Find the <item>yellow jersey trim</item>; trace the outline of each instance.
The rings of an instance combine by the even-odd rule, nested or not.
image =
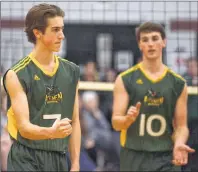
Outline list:
[[[145,71],[142,67],[141,63],[140,62],[139,67],[144,76],[149,80],[154,83],[156,83],[162,80],[166,75],[168,71],[168,67],[165,67],[165,69],[161,76],[156,79],[152,79],[151,77],[147,75]]]
[[[17,73],[19,71],[29,64],[31,60],[29,57],[24,58],[22,61],[21,61],[18,63],[12,68],[11,69]]]
[[[173,70],[169,69],[168,68],[168,72],[172,74],[176,77],[184,81],[185,82],[187,81],[180,75],[174,72]]]
[[[16,64],[12,67],[12,70],[15,70],[20,66],[22,65],[30,58],[27,56],[21,60]]]
[[[29,56],[36,66],[45,74],[51,77],[54,76],[57,71],[59,66],[59,62],[58,57],[54,55],[55,65],[55,66],[52,72],[48,71],[42,67],[42,66],[33,56],[31,52],[29,55]]]
[[[7,129],[9,133],[13,138],[17,140],[17,135],[18,131],[16,121],[14,115],[14,113],[12,107],[10,107],[7,112],[8,121],[7,125]]]
[[[139,65],[136,65],[132,67],[125,71],[119,74],[122,76],[123,76],[132,72],[137,71],[135,70],[139,69]]]
[[[57,57],[63,61],[67,62],[71,62],[67,60],[58,56]]]
[[[120,139],[120,143],[122,147],[124,147],[126,142],[127,132],[127,130],[121,130]]]
[[[57,58],[63,61],[72,66],[72,65],[77,66],[76,64],[66,59],[62,58],[58,56],[57,57]]]
[[[19,66],[17,66],[19,67],[13,70],[16,72],[16,73],[26,67],[31,61],[31,59],[29,58],[27,58],[26,61],[25,61]]]

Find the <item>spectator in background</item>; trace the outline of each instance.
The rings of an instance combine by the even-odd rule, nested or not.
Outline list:
[[[81,113],[83,108],[81,96],[79,96],[79,116],[80,120],[81,132],[82,137],[80,138],[82,139],[81,144],[80,162],[80,171],[94,171],[96,168],[96,164],[89,156],[82,143],[84,143],[84,137],[86,134],[86,123],[84,119],[82,114]]]
[[[184,75],[183,77],[186,79],[188,86],[197,86],[198,84],[198,63],[197,58],[189,58],[186,63],[187,67],[187,71]]]
[[[89,61],[85,64],[83,74],[81,77],[81,80],[84,81],[99,81],[100,79],[98,72],[96,68],[96,63],[92,61]]]
[[[111,125],[111,121],[112,109],[113,96],[112,92],[108,91],[103,91],[99,93],[100,95],[100,107],[101,109],[104,113],[110,125]],[[103,77],[103,82],[113,83],[115,81],[117,73],[114,69],[108,69],[105,74],[104,79]]]
[[[110,127],[107,121],[104,116],[103,112],[99,109],[99,102],[97,93],[93,91],[87,91],[83,93],[82,98],[82,102],[84,106],[83,113],[82,111],[83,118],[86,123],[86,133],[85,140],[84,144],[86,149],[97,148],[95,149],[100,149],[106,151],[108,151],[111,145],[110,146],[111,140],[111,134]]]
[[[198,165],[194,162],[198,162],[198,95],[189,95],[188,98],[188,124],[190,133],[188,142],[189,146],[190,146],[196,150],[196,152],[192,154],[189,154],[189,160],[187,165],[183,167],[183,171],[198,171]],[[189,86],[198,86],[198,63],[197,58],[189,58],[187,61],[187,71],[184,75],[183,77],[186,79],[188,87]]]
[[[117,166],[119,170],[119,162],[120,148],[120,132],[113,130],[112,123],[111,118],[112,120],[112,111],[113,95],[111,91],[102,91],[104,92],[100,92],[100,105],[101,109],[104,113],[108,122],[111,127],[112,133],[112,140],[114,140],[115,151],[116,157],[114,160],[114,164],[117,165]],[[113,83],[114,83],[115,80],[117,75],[117,71],[114,71],[116,70],[110,68],[106,71],[105,76],[103,80],[104,82]]]
[[[99,108],[99,98],[97,93],[93,91],[85,91],[82,95],[82,102],[84,106],[84,108],[82,112],[83,118],[85,122],[86,131],[86,135],[84,137],[84,146],[93,160],[97,163],[97,155],[98,151],[102,151],[105,155],[104,157],[104,161],[109,160],[110,160],[111,162],[110,157],[116,158],[116,155],[118,159],[118,156],[115,150],[114,140],[112,140],[112,132],[110,126],[103,113]]]
[[[196,58],[189,58],[187,61],[186,66],[187,64],[187,71],[184,75],[183,77],[185,78],[188,86],[198,86],[198,62]],[[194,120],[198,120],[198,95],[190,95],[188,98],[188,121],[191,122],[189,123],[194,122]],[[191,125],[188,126],[191,127]]]
[[[116,78],[117,73],[113,68],[112,70],[111,68],[107,70],[104,80],[106,82],[114,83],[114,82]]]
[[[1,82],[1,135],[4,130],[7,122],[7,118],[6,113],[7,109],[6,105],[7,107],[7,98],[6,93],[3,86],[2,78],[4,71],[3,67],[1,65],[1,72],[0,70],[1,74],[0,72]]]
[[[6,171],[7,169],[7,159],[11,144],[11,141],[8,133],[6,128],[7,120],[6,112],[7,110],[7,98],[6,93],[2,84],[2,79],[1,81],[1,171]],[[2,66],[1,67],[0,76],[1,78],[4,72],[4,70]]]

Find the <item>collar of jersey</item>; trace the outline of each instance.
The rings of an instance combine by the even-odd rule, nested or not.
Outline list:
[[[59,65],[59,61],[57,56],[54,55],[55,62],[55,66],[52,72],[50,72],[44,69],[38,61],[33,57],[32,53],[30,53],[29,56],[35,65],[46,75],[51,77],[54,76],[54,75],[58,69]]]
[[[166,66],[165,69],[161,76],[156,79],[152,79],[151,77],[147,75],[144,69],[143,69],[141,64],[138,64],[141,71],[147,79],[154,83],[156,83],[160,81],[166,76],[168,69]]]

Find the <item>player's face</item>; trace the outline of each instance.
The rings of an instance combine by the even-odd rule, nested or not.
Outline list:
[[[149,59],[153,59],[160,58],[162,55],[162,51],[166,44],[166,41],[162,39],[161,34],[158,32],[152,32],[148,33],[140,33],[140,36],[139,47],[142,52],[144,57]]]
[[[51,51],[56,52],[60,51],[61,43],[64,38],[63,30],[64,26],[63,18],[59,16],[56,16],[56,17],[48,19],[48,26],[47,26],[44,34],[42,34],[42,36],[41,40],[45,47]]]

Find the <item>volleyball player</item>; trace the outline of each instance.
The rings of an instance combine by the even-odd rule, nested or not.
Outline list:
[[[187,163],[189,152],[194,152],[194,150],[187,146],[186,142],[188,138],[189,132],[187,125],[187,99],[188,95],[185,80],[162,63],[162,52],[166,45],[166,37],[164,29],[160,24],[152,22],[145,22],[138,27],[137,32],[137,39],[139,47],[142,53],[142,62],[125,71],[118,76],[115,82],[112,123],[115,130],[121,131],[121,143],[120,168],[121,171],[180,171],[180,166]]]
[[[8,106],[8,130],[13,142],[11,149],[8,156],[8,171],[69,171],[69,162],[67,158],[68,151],[70,152],[71,162],[71,171],[79,171],[79,159],[81,136],[79,121],[78,102],[78,91],[79,67],[74,64],[55,55],[54,53],[60,50],[61,43],[64,38],[63,30],[64,26],[63,18],[65,13],[57,6],[43,3],[33,6],[27,13],[25,21],[25,30],[29,42],[34,43],[34,48],[31,53],[12,66],[7,72],[4,77],[4,85],[9,97]]]

